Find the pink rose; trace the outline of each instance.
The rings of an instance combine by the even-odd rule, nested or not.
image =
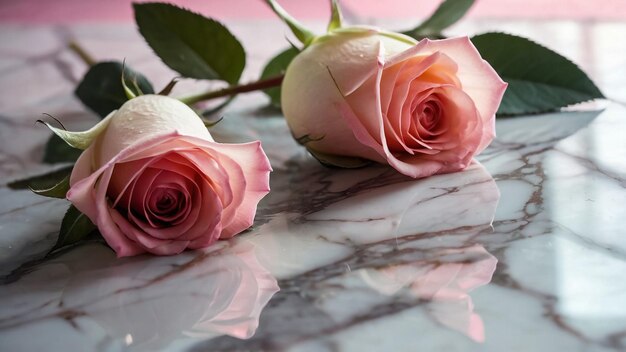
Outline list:
[[[295,58],[288,68],[283,82],[281,99],[284,115],[295,137],[303,141],[311,153],[322,161],[340,166],[355,165],[353,157],[387,163],[403,174],[416,178],[461,170],[468,166],[473,156],[483,150],[492,140],[495,134],[495,115],[507,85],[481,56],[467,37],[433,41],[425,39],[417,43],[408,37],[368,27],[350,27],[336,30],[325,36],[318,38]]]
[[[269,180],[270,164],[258,141],[244,144],[222,144],[214,142],[201,120],[189,107],[175,99],[156,95],[146,95],[130,100],[101,122],[101,131],[79,158],[72,172],[67,198],[96,225],[108,244],[122,257],[148,252],[161,255],[177,254],[187,248],[195,249],[209,246],[220,238],[229,238],[251,226],[259,200],[269,192]]]

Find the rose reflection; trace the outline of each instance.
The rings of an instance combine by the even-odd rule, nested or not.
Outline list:
[[[395,265],[379,269],[365,269],[358,271],[362,279],[371,287],[380,293],[387,295],[395,295],[404,290],[418,299],[428,301],[426,308],[436,321],[445,326],[463,333],[477,342],[484,342],[485,337],[482,319],[473,310],[473,303],[468,293],[474,289],[489,283],[496,268],[497,259],[486,251],[483,246],[475,245],[470,247],[433,250],[428,254],[431,259],[427,259],[404,264]]]
[[[30,294],[35,301],[38,292],[55,287],[59,310],[45,316],[61,317],[73,324],[75,318],[93,320],[106,331],[107,335],[138,350],[155,350],[164,348],[175,340],[185,338],[209,338],[225,334],[239,338],[250,338],[258,327],[260,313],[270,299],[279,289],[276,280],[257,260],[253,245],[247,242],[239,242],[234,246],[211,252],[187,252],[173,257],[138,257],[121,260],[116,258],[114,253],[102,246],[88,245],[43,265],[32,275],[28,275],[14,284],[13,293]]]
[[[381,187],[331,206],[308,217],[317,221],[317,226],[328,226],[326,238],[334,240],[347,238],[353,243],[364,244],[385,243],[398,249],[384,259],[385,266],[372,265],[381,258],[371,256],[355,273],[377,292],[387,296],[403,296],[412,301],[423,302],[426,311],[438,324],[463,333],[474,341],[483,342],[485,338],[484,325],[479,315],[475,313],[469,291],[489,283],[496,268],[497,259],[472,240],[477,235],[489,229],[495,213],[500,196],[496,182],[480,164],[476,163],[463,172],[433,177],[416,182],[409,182]]]

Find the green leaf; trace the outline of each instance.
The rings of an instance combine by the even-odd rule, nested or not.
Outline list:
[[[43,162],[50,164],[66,162],[75,162],[83,151],[74,148],[70,146],[57,135],[53,134],[48,140],[45,147],[44,153]]]
[[[44,188],[40,188],[32,186],[30,188],[33,192],[39,195],[52,198],[59,198],[64,199],[67,193],[70,188],[70,184],[69,182],[70,176],[68,175],[60,181],[58,183],[51,187]]]
[[[525,38],[502,33],[486,33],[470,38],[484,59],[490,63],[503,80],[509,84],[498,111],[499,115],[511,115],[537,113],[553,111],[566,106],[598,98],[605,98],[600,90],[580,68],[566,58],[551,50]]]
[[[418,40],[427,37],[439,37],[442,31],[455,23],[463,17],[473,4],[475,0],[444,0],[431,16],[417,27],[402,33]]]
[[[84,239],[94,231],[96,230],[96,227],[87,216],[82,213],[72,204],[67,211],[62,221],[61,227],[57,241],[55,245],[51,251],[70,245],[74,244]]]
[[[128,86],[134,86],[135,81],[139,89],[146,94],[153,94],[154,90],[151,84],[145,77],[119,62],[113,61],[111,62],[101,62],[91,67],[75,90],[75,94],[81,101],[86,106],[102,117],[104,117],[114,110],[118,109],[122,104],[128,100],[123,86],[121,82],[122,72],[124,72],[124,77],[125,81]],[[137,90],[135,95],[140,95]]]
[[[331,19],[327,28],[328,33],[329,32],[336,29],[341,27],[342,25],[342,15],[341,10],[338,3],[338,0],[331,0]]]
[[[264,68],[260,79],[264,79],[277,76],[284,74],[291,61],[296,57],[299,52],[298,49],[292,47],[283,51],[269,61]],[[269,96],[272,105],[276,107],[280,107],[281,91],[281,86],[269,88],[262,91]]]
[[[15,190],[32,189],[45,189],[53,187],[58,184],[64,179],[70,175],[72,170],[73,166],[67,166],[42,175],[38,175],[19,180],[13,181],[7,184],[8,187]]]
[[[298,40],[306,46],[312,42],[315,37],[314,33],[306,28],[298,21],[290,15],[274,0],[266,0],[266,3],[270,6],[274,13],[282,19],[289,27]]]
[[[134,3],[135,18],[140,32],[150,46],[165,64],[185,77],[201,79],[218,79],[233,84],[237,83],[243,71],[246,59],[243,47],[227,28],[220,23],[196,13],[165,3]]]

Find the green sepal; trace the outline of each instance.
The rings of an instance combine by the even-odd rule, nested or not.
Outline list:
[[[330,32],[341,27],[342,27],[343,16],[337,0],[331,0],[331,18],[326,31]]]
[[[133,85],[136,89],[137,90],[137,94],[136,93],[131,90],[126,83],[125,74],[125,59],[123,62],[123,68],[121,74],[121,83],[124,90],[124,92],[128,100],[130,100],[137,97],[138,93],[140,96],[142,93],[140,88],[138,87],[136,79],[133,81]]]
[[[73,166],[66,166],[44,174],[38,175],[33,176],[22,179],[16,180],[8,183],[7,186],[11,189],[17,190],[36,189],[48,189],[53,187],[61,182],[70,175],[73,168]]]
[[[32,186],[28,187],[32,190],[31,191],[39,195],[52,198],[59,198],[64,199],[67,193],[70,188],[70,182],[69,184],[70,176],[68,175],[63,179],[53,186],[48,188],[39,189]]]
[[[313,32],[307,29],[299,22],[285,11],[275,0],[266,0],[266,3],[270,6],[274,13],[278,16],[288,25],[292,32],[300,42],[306,46],[310,44],[314,40],[315,36]]]
[[[89,130],[77,132],[69,131],[55,127],[43,120],[38,120],[37,122],[44,124],[54,133],[70,146],[77,149],[85,150],[92,142],[108,125],[115,112],[114,110],[105,118],[99,122]]]
[[[180,77],[175,77],[170,80],[170,81],[162,90],[157,93],[158,95],[167,96],[169,95],[175,86],[179,81]]]

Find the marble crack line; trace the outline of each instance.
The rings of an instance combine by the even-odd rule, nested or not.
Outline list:
[[[594,171],[607,177],[617,182],[622,188],[626,188],[626,179],[616,173],[607,170],[603,168],[598,165],[593,161],[585,157],[573,154],[557,148],[555,148],[554,151],[571,158],[575,160],[581,164],[586,168],[590,170]]]
[[[358,270],[364,268],[377,268],[379,267],[375,262],[376,258],[392,255],[396,257],[396,262],[402,261],[400,256],[413,253],[432,253],[438,250],[454,248],[465,248],[472,245],[467,239],[457,245],[421,248],[397,248],[404,244],[440,236],[454,234],[460,231],[465,231],[474,230],[483,231],[488,228],[483,225],[476,226],[468,226],[422,234],[418,234],[389,239],[372,243],[355,245],[352,252],[347,256],[334,262],[307,271],[290,278],[282,279],[280,285],[281,289],[286,290],[290,288],[299,288],[302,280],[311,277],[316,277],[323,273],[324,280],[335,278],[344,274],[346,266],[350,267],[352,271]],[[389,243],[394,243],[398,244],[390,251],[381,253],[371,250],[375,247]],[[381,268],[389,265],[387,263],[381,266]],[[414,262],[416,258],[411,258],[410,261]]]
[[[107,296],[112,295],[118,295],[122,293],[140,290],[160,282],[196,267],[205,260],[220,253],[227,248],[216,251],[202,253],[188,262],[173,267],[173,269],[163,274],[149,280],[141,284],[116,290],[107,294]],[[94,297],[90,302],[86,302],[81,305],[48,314],[44,316],[34,317],[30,319],[25,319],[10,323],[11,320],[15,320],[20,316],[36,311],[54,302],[54,301],[47,302],[26,312],[23,312],[18,315],[0,319],[0,328],[9,328],[27,324],[35,320],[56,317],[63,317],[62,315],[69,311],[76,312],[80,312],[80,309],[89,305],[103,298],[104,297]],[[196,275],[196,277],[202,277],[215,272],[213,270]],[[58,307],[63,307],[64,303],[60,299]]]
[[[493,278],[491,283],[509,289],[525,294],[540,300],[544,311],[544,316],[548,318],[562,331],[572,336],[585,343],[592,344],[617,349],[622,348],[621,343],[608,339],[591,339],[582,332],[567,323],[565,319],[558,313],[555,305],[558,301],[558,296],[542,292],[523,285],[513,278],[510,274],[506,273],[508,266],[506,263],[504,252],[506,248],[502,248],[496,256],[496,252],[492,252],[499,260],[499,269]]]
[[[0,213],[0,216],[3,216],[15,213],[16,212],[27,209],[33,207],[38,206],[56,201],[60,200],[59,199],[45,198],[44,199],[27,205],[22,206],[3,212]]]
[[[430,201],[452,194],[457,193],[465,187],[473,186],[491,182],[491,180],[482,180],[478,181],[472,182],[459,186],[447,187],[429,187],[432,189],[442,190],[444,192],[433,196],[416,201],[414,200],[420,196],[417,194],[408,201],[407,204],[399,214],[393,214],[388,216],[376,217],[361,219],[341,219],[337,218],[319,219],[315,219],[303,218],[308,222],[338,222],[342,223],[347,222],[351,222],[364,223],[389,219],[397,220],[394,226],[394,230],[397,238],[397,232],[408,210],[413,207],[424,204]]]
[[[340,324],[335,325],[310,333],[303,335],[281,347],[283,348],[312,339],[316,339],[322,336],[326,337],[368,322],[379,319],[398,314],[410,309],[429,303],[428,301],[409,297],[411,298],[399,299],[372,307],[368,312],[354,316],[349,320]]]
[[[576,241],[581,243],[588,248],[596,251],[605,253],[616,259],[623,261],[626,261],[626,252],[610,248],[608,245],[604,245],[582,235],[576,232],[570,228],[560,223],[552,221],[553,224],[565,231],[566,235],[565,236],[573,238]]]

